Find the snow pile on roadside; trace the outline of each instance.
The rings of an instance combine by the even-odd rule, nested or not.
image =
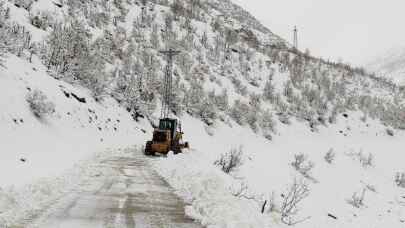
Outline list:
[[[100,171],[99,167],[95,166],[95,162],[109,157],[113,153],[116,155],[124,155],[134,152],[133,148],[130,148],[121,150],[109,149],[98,153],[79,163],[59,177],[53,178],[44,178],[34,183],[17,188],[9,187],[6,189],[0,189],[0,228],[18,226],[24,226],[24,221],[35,219],[37,215],[43,212],[50,205],[63,196],[63,195],[82,183],[87,183],[89,179],[101,178],[109,175],[100,175]]]
[[[212,164],[209,159],[203,157],[202,153],[195,151],[187,151],[186,153],[161,159],[154,164],[160,175],[164,177],[175,190],[176,188],[176,193],[192,206],[186,207],[186,214],[194,219],[198,220],[203,225],[209,228],[230,227],[246,228],[261,227],[269,227],[270,222],[269,217],[261,216],[259,206],[253,201],[242,198],[238,198],[231,193],[232,186],[237,186],[237,181],[230,176],[225,174],[217,167]]]

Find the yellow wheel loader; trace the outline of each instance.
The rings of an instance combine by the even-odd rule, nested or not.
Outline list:
[[[182,143],[183,133],[180,125],[176,119],[164,118],[165,119],[160,119],[158,128],[154,128],[153,137],[152,141],[147,141],[144,151],[146,155],[154,155],[157,153],[167,155],[171,150],[176,154],[181,153],[184,148],[189,148],[188,142]]]

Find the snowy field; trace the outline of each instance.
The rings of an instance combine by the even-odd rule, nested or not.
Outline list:
[[[360,115],[351,112],[346,119],[343,115],[335,126],[320,129],[319,133],[310,132],[308,128],[296,122],[292,127],[282,127],[273,142],[266,141],[245,129],[235,126],[231,128],[220,124],[210,131],[213,136],[205,134],[202,126],[199,131],[186,126],[199,126],[191,117],[184,122],[189,139],[197,149],[181,155],[161,159],[156,165],[161,174],[178,190],[178,194],[193,206],[186,209],[189,215],[199,220],[208,227],[284,227],[280,222],[277,207],[281,206],[283,198],[294,179],[304,180],[309,184],[309,196],[302,201],[295,219],[298,221],[304,219],[303,223],[298,223],[295,227],[403,227],[405,217],[403,208],[405,191],[397,186],[394,180],[397,172],[403,172],[404,148],[405,144],[403,132],[396,132],[395,136],[389,136],[382,125],[375,121],[359,122]],[[244,157],[243,165],[237,170],[228,175],[221,172],[214,162],[218,154],[243,145]],[[314,165],[308,179],[294,169],[291,164],[294,159],[294,154],[304,153]],[[361,195],[365,191],[364,203],[358,208],[350,204],[353,194]],[[276,208],[271,211],[269,207],[261,214],[262,207],[265,200],[273,200]],[[324,156],[333,149],[335,156],[334,161],[330,164],[325,161]],[[360,157],[367,157],[372,154],[371,166],[364,165]],[[236,196],[242,186],[249,186],[244,194]]]

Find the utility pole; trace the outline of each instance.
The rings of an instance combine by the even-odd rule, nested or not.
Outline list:
[[[181,51],[174,50],[170,48],[169,50],[160,51],[160,53],[166,55],[167,59],[167,64],[165,69],[164,86],[164,92],[162,102],[161,118],[168,118],[171,108],[172,101],[171,103],[172,95],[172,83],[173,65],[173,61],[175,56],[181,53],[179,52]]]
[[[298,49],[298,30],[296,26],[295,25],[293,32],[294,32],[293,39],[293,44],[295,49]]]
[[[143,26],[145,25],[147,13],[146,1],[144,0],[142,0],[141,13],[141,22]]]

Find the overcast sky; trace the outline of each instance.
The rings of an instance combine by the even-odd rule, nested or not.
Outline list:
[[[336,60],[342,58],[345,62],[349,62],[355,64],[361,64],[380,53],[398,46],[405,46],[405,0],[232,0],[251,13],[273,32],[283,37],[292,43],[292,32],[294,25],[297,25],[299,30],[299,48],[303,50],[307,48],[315,55]]]

